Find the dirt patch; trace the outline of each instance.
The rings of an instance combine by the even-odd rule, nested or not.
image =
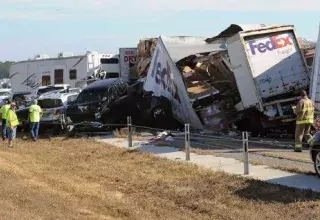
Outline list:
[[[268,184],[258,181],[244,179],[203,169],[194,165],[175,162],[157,158],[153,155],[120,149],[87,139],[69,139],[53,138],[49,140],[41,140],[37,143],[26,141],[18,140],[14,148],[9,150],[3,142],[0,152],[0,215],[2,219],[170,219],[319,219],[320,213],[319,203],[320,195],[309,191],[301,191]]]

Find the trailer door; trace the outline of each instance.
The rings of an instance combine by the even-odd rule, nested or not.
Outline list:
[[[262,35],[256,35],[245,37],[245,44],[252,73],[257,89],[260,94],[261,98],[266,99],[279,95],[289,93],[292,91],[299,91],[300,89],[308,87],[309,83],[309,74],[293,31],[287,31],[283,32],[279,32]]]

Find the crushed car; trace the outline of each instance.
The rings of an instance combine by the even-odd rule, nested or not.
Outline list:
[[[62,88],[50,90],[45,92],[38,96],[37,101],[38,99],[38,104],[43,110],[43,116],[40,122],[42,124],[41,129],[49,127],[53,127],[53,133],[56,134],[60,132],[62,128],[62,123],[61,118],[64,117],[67,105],[74,101],[77,97],[81,90],[78,88],[66,88],[62,87]],[[28,131],[29,121],[28,123],[29,109],[33,98],[30,98],[28,102],[24,105],[18,104],[19,108],[16,111],[20,123],[19,130]],[[29,94],[29,92],[25,92],[22,94]],[[19,93],[19,98],[21,97],[21,93]]]
[[[107,79],[94,82],[84,89],[82,91],[75,102],[69,105],[66,112],[66,123],[74,125],[74,129],[77,131],[98,130],[107,130],[125,126],[127,122],[127,117],[131,116],[132,120],[135,125],[146,126],[150,126],[160,128],[175,128],[182,125],[172,118],[171,106],[169,100],[164,97],[156,97],[152,93],[143,91],[143,81],[138,81],[130,86],[121,79]],[[96,123],[100,123],[103,127],[96,127]]]
[[[62,124],[64,120],[63,116],[64,117],[67,106],[74,102],[77,98],[79,94],[80,93],[74,92],[69,92],[61,93],[58,92],[49,94],[45,95],[42,95],[38,100],[38,105],[42,108],[43,112],[40,122],[42,129],[45,128],[53,128],[53,134],[59,134],[62,129],[63,129]]]
[[[114,78],[110,79],[98,80],[90,84],[90,85],[83,89],[75,101],[69,105],[66,111],[66,124],[82,124],[82,126],[77,126],[77,129],[81,130],[81,128],[85,129],[85,126],[83,122],[100,122],[104,124],[107,122],[105,118],[106,114],[109,110],[107,106],[112,102],[118,99],[122,96],[127,93],[128,85],[121,79],[117,79]],[[121,115],[122,109],[119,109],[117,115]],[[115,118],[112,122],[109,121],[110,124],[117,120]]]

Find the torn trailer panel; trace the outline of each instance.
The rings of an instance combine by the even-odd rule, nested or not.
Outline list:
[[[238,114],[235,105],[241,101],[233,73],[230,69],[231,65],[228,59],[227,51],[219,51],[221,52],[202,53],[189,56],[177,62],[176,65],[181,72],[185,83],[190,100],[195,111],[206,129],[219,130],[228,130],[232,122],[233,122],[238,118]]]
[[[161,36],[158,40],[157,44],[146,79],[144,86],[144,91],[151,91],[156,96],[163,96],[169,99],[171,103],[173,117],[175,118],[183,124],[188,123],[195,129],[203,129],[203,125],[200,120],[194,109],[189,95],[193,92],[199,94],[204,95],[209,88],[211,93],[215,94],[216,90],[204,82],[205,80],[198,81],[201,85],[195,85],[198,89],[202,87],[203,91],[192,91],[189,85],[189,92],[181,71],[178,68],[175,63],[188,56],[200,53],[209,53],[223,51],[226,49],[224,44],[207,44],[205,41],[206,38],[198,37],[167,37]],[[195,95],[193,100],[197,100],[197,95]]]

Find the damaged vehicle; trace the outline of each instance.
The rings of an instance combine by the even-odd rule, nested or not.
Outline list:
[[[19,92],[13,93],[11,100],[12,101],[16,103],[17,109],[22,109],[31,105],[31,102],[33,99],[34,98],[32,93],[27,91],[23,92]]]
[[[48,95],[42,95],[38,100],[38,105],[42,108],[43,114],[40,121],[41,126],[42,130],[44,128],[52,128],[55,135],[59,134],[62,129],[63,129],[62,124],[63,126],[65,112],[67,108],[67,106],[74,102],[77,98],[79,94],[80,93],[72,92],[64,93],[60,93],[56,92],[58,93],[46,94]]]
[[[91,123],[92,122],[97,122],[101,123],[106,124],[106,115],[109,111],[108,105],[127,93],[128,85],[121,79],[112,78],[110,79],[98,80],[90,84],[90,85],[83,89],[75,101],[69,105],[66,111],[66,124],[79,124],[78,128],[81,130],[82,127],[84,129],[88,126],[84,125],[80,126],[80,124],[84,124],[83,122]],[[118,109],[118,114],[121,114],[122,109]],[[111,122],[108,123],[112,123],[116,118]],[[92,125],[87,125],[90,127]]]
[[[41,125],[41,131],[47,128],[53,128],[53,134],[57,134],[63,129],[63,125],[65,113],[67,106],[71,103],[75,101],[79,93],[77,88],[73,89],[69,88],[65,90],[56,90],[44,93],[38,99],[38,105],[43,109],[43,114],[40,121]],[[28,131],[29,124],[28,119],[29,113],[29,109],[31,105],[31,100],[27,105],[23,106],[16,110],[17,116],[20,122],[19,129],[24,131]]]
[[[214,38],[206,39],[195,37],[159,37],[152,59],[144,87],[145,91],[153,92],[158,97],[166,97],[171,103],[173,116],[182,124],[189,123],[193,129],[227,130],[231,128],[238,128],[238,130],[251,132],[252,136],[264,136],[268,133],[278,130],[287,133],[294,133],[295,125],[295,118],[292,108],[298,102],[300,90],[304,89],[308,91],[310,84],[310,77],[307,65],[297,39],[294,27],[290,25],[282,26],[273,26],[257,25],[253,27],[247,26],[231,25],[230,27]]]
[[[75,130],[79,131],[98,130],[98,131],[112,129],[126,126],[127,122],[127,117],[131,116],[132,120],[135,125],[156,127],[161,128],[178,127],[181,124],[172,118],[171,107],[169,100],[164,97],[156,97],[152,93],[143,91],[143,81],[138,81],[130,86],[121,79],[106,79],[104,80],[99,80],[91,84],[82,91],[75,102],[68,106],[66,113],[67,124],[72,124]]]
[[[68,84],[56,84],[56,85],[40,86],[37,92],[37,95],[38,97],[42,95],[43,94],[50,92],[54,92],[54,91],[70,89],[72,87]]]

